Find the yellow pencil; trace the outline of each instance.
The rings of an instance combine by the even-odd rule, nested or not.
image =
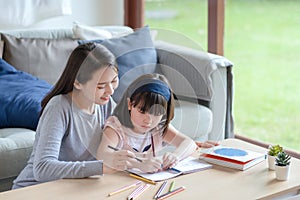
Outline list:
[[[137,179],[148,183],[153,184],[155,185],[156,183],[157,182],[144,178],[137,175],[129,173],[131,174],[128,174],[132,177]]]
[[[111,196],[119,193],[129,189],[138,185],[142,183],[141,181],[138,181],[132,184],[128,185],[127,185],[117,189],[114,191],[108,194],[108,196]]]

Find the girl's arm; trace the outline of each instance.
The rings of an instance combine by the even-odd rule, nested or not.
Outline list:
[[[98,148],[96,158],[99,160],[103,160],[104,164],[105,164],[104,169],[104,174],[112,169],[121,170],[126,170],[127,168],[131,168],[132,166],[131,162],[133,161],[135,156],[133,152],[125,150],[112,149],[111,147],[116,148],[119,143],[119,137],[114,129],[110,127],[106,127],[103,131],[102,139]]]
[[[161,169],[161,161],[157,159],[153,158],[140,158],[136,159],[136,155],[132,152],[128,150],[114,150],[108,146],[116,148],[119,143],[119,137],[114,129],[110,127],[106,127],[103,132],[102,139],[97,152],[97,159],[104,161],[104,173],[108,173],[112,169],[121,170],[125,170],[133,168],[137,168],[144,172],[153,172],[157,171]]]
[[[164,141],[176,147],[175,151],[166,153],[163,157],[163,164],[164,168],[172,167],[176,165],[179,161],[185,158],[190,155],[196,151],[197,147],[196,143],[190,138],[177,130],[170,123],[169,126],[163,138]]]
[[[218,146],[219,144],[219,142],[213,141],[204,141],[206,142],[195,141],[196,145],[201,148],[210,148],[214,146]]]

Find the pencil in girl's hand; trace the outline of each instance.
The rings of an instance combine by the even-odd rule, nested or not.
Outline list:
[[[142,183],[142,181],[138,181],[132,184],[121,187],[112,192],[107,195],[109,196],[113,196],[111,195],[117,194],[121,192],[125,191],[136,186],[137,186]]]
[[[151,143],[152,147],[153,157],[156,157],[155,151],[154,142],[153,136],[151,133]]]
[[[119,151],[119,149],[115,147],[113,147],[110,145],[108,145],[108,149],[109,148],[115,151]],[[136,157],[133,158],[140,162],[143,162],[140,158]]]
[[[110,145],[108,145],[108,149],[109,148],[115,151],[119,151],[119,149],[115,147],[113,147]]]

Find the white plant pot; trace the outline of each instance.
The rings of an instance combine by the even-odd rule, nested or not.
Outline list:
[[[277,180],[281,180],[283,181],[288,179],[289,177],[290,169],[290,165],[284,166],[279,166],[275,165],[275,169],[276,177]]]
[[[275,156],[272,156],[268,155],[268,166],[270,170],[275,170]]]

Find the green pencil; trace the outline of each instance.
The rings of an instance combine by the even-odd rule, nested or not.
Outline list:
[[[169,188],[169,192],[173,190],[174,188],[175,181],[172,181]]]

